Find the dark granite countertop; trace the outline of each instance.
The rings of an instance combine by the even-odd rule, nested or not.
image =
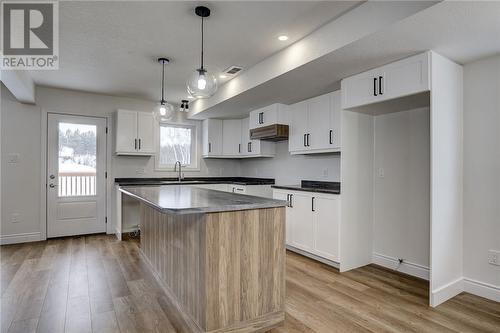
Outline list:
[[[341,187],[340,182],[311,181],[303,180],[300,185],[273,185],[272,188],[294,190],[301,191],[322,193],[331,194],[341,194]]]
[[[120,187],[120,191],[125,194],[135,198],[165,213],[183,214],[204,213],[245,210],[269,208],[282,207],[287,205],[286,201],[272,199],[212,190],[179,185],[168,185],[166,186],[131,186]]]
[[[182,180],[181,184],[224,184],[247,185],[270,185],[275,184],[275,180],[268,178],[235,177],[187,177]],[[167,178],[115,178],[115,182],[121,186],[133,186],[137,185],[142,186],[153,185],[178,185],[179,183],[177,177],[169,177]]]

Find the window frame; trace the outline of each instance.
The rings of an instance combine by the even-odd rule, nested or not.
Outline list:
[[[182,165],[182,170],[187,172],[192,171],[200,171],[200,149],[199,138],[201,138],[201,127],[198,121],[186,121],[182,122],[168,121],[157,123],[156,130],[155,140],[156,144],[155,163],[155,171],[173,171],[174,167],[174,164],[160,164],[160,156],[161,142],[160,135],[161,127],[166,127],[189,128],[192,130],[191,153],[191,165]]]

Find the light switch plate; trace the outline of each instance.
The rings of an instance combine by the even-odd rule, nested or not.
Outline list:
[[[488,255],[488,260],[489,264],[494,265],[500,266],[500,251],[494,250],[489,250]]]
[[[20,221],[20,217],[19,213],[12,213],[11,216],[11,223],[19,223]]]

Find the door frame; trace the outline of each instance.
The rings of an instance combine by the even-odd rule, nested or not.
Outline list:
[[[107,174],[105,190],[105,208],[106,234],[114,234],[114,232],[110,218],[112,212],[111,212],[109,203],[111,202],[111,185],[110,181],[114,176],[110,173],[111,167],[111,140],[109,140],[109,117],[100,115],[69,113],[53,111],[51,111],[41,108],[41,114],[41,159],[40,198],[40,240],[47,240],[47,221],[48,217],[47,200],[47,191],[48,181],[47,177],[48,161],[48,115],[53,114],[65,116],[73,116],[95,118],[99,118],[104,119],[106,128],[105,133],[105,145],[106,149],[105,156],[105,171]]]

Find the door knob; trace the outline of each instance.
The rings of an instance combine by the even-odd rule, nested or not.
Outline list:
[[[48,177],[51,179],[55,179],[55,176],[53,174]]]
[[[57,186],[54,184],[49,184],[50,189],[51,188],[55,188]]]

